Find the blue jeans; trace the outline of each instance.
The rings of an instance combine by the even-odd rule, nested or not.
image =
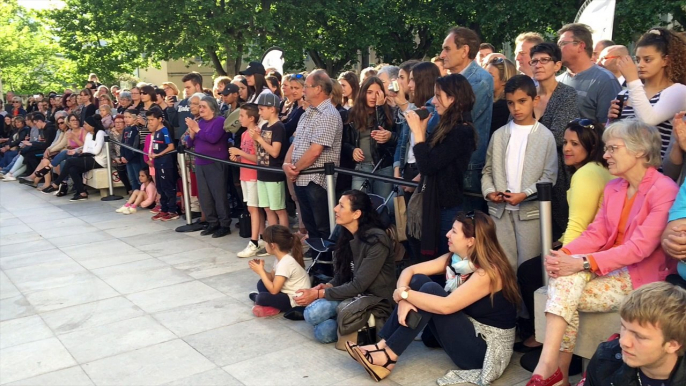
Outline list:
[[[62,164],[66,159],[75,157],[75,155],[68,155],[67,152],[69,150],[62,150],[56,155],[52,158],[51,164],[54,168],[55,167],[59,165],[62,169],[63,165]]]
[[[367,186],[366,192],[375,194],[385,198],[392,192],[392,184],[386,183],[381,181],[369,179],[369,182]],[[371,173],[374,167],[373,163],[358,163],[354,169],[358,171],[369,172]],[[393,166],[387,166],[389,167],[380,168],[374,173],[382,176],[393,177]],[[360,190],[366,179],[361,177],[353,176],[352,179],[352,189]]]
[[[126,168],[127,176],[131,185],[132,190],[140,190],[141,185],[139,179],[139,173],[142,167],[141,162],[130,162],[126,164]]]
[[[304,318],[306,322],[314,327],[314,333],[315,339],[321,343],[331,343],[336,342],[338,338],[337,333],[337,323],[336,318],[337,314],[336,309],[340,302],[338,301],[331,301],[324,299],[318,299],[306,307],[304,313]]]
[[[4,168],[8,166],[19,152],[11,150],[7,150],[4,154],[0,160],[0,167]]]

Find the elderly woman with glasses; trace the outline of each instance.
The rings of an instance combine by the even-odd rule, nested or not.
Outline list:
[[[200,233],[204,236],[210,234],[214,238],[222,237],[232,233],[230,228],[231,222],[230,211],[227,196],[229,165],[218,161],[195,157],[195,170],[197,181],[199,202],[208,224],[207,228]],[[199,103],[199,119],[196,121],[190,118],[185,118],[189,133],[186,139],[187,146],[192,148],[199,154],[228,161],[229,156],[228,149],[228,141],[229,133],[225,131],[223,127],[225,119],[221,116],[216,99],[210,96],[202,96]]]
[[[21,116],[26,116],[27,112],[23,107],[22,100],[18,97],[14,97],[12,100],[11,113],[10,113],[12,117]]]
[[[669,211],[678,191],[677,184],[657,171],[661,162],[660,153],[661,143],[658,129],[635,120],[626,120],[613,123],[603,132],[604,156],[610,173],[617,178],[606,185],[601,205],[593,221],[581,235],[558,251],[553,251],[544,258],[544,268],[550,278],[546,308],[546,334],[539,362],[528,385],[567,384],[569,368],[579,326],[578,312],[603,312],[616,311],[622,301],[632,290],[652,282],[661,281],[676,270],[676,261],[667,257],[660,246],[661,235],[666,225]]]
[[[535,116],[541,124],[548,128],[554,135],[558,151],[558,175],[553,190],[552,208],[553,214],[553,229],[554,237],[559,237],[566,227],[569,214],[566,193],[569,188],[570,180],[565,166],[562,148],[565,130],[568,123],[579,116],[577,101],[577,94],[576,89],[556,81],[556,74],[562,67],[562,56],[560,48],[555,43],[545,42],[535,45],[530,52],[531,59],[530,64],[534,79],[538,82],[538,95],[540,99],[538,104],[534,109]]]

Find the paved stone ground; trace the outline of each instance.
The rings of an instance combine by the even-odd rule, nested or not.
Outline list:
[[[101,202],[95,193],[89,201],[73,203],[13,182],[1,182],[0,188],[0,385],[355,385],[374,384],[365,371],[343,352],[315,342],[310,328],[303,322],[288,321],[280,316],[264,319],[253,318],[248,295],[258,278],[247,267],[247,261],[234,256],[247,243],[236,234],[217,239],[173,232],[182,222],[152,222],[147,211],[124,217],[113,210],[124,202]],[[397,368],[384,383],[388,385],[435,385],[435,380],[454,366],[442,350],[426,348],[416,341],[402,357]],[[524,385],[530,374],[518,365],[519,356],[515,356],[506,372],[496,385]]]

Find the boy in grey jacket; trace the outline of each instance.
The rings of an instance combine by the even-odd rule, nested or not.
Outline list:
[[[520,264],[532,258],[540,255],[541,249],[539,209],[535,200],[537,191],[536,186],[538,182],[556,182],[558,169],[556,144],[553,134],[534,117],[534,108],[539,100],[534,83],[527,75],[516,75],[508,81],[505,87],[505,94],[508,106],[513,119],[494,133],[490,141],[481,180],[483,194],[488,203],[489,213],[496,224],[496,232],[498,239],[515,271]]]

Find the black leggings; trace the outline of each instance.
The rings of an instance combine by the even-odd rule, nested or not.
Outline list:
[[[442,347],[456,365],[462,369],[482,369],[486,351],[487,345],[484,339],[476,334],[474,326],[463,311],[445,315],[434,314],[420,309],[417,310],[422,317],[418,326],[414,329],[399,325],[396,307],[378,335],[386,340],[386,344],[399,356],[409,346],[420,331],[426,327],[424,334],[430,333],[438,344]],[[434,282],[427,275],[413,275],[409,286],[416,291],[445,297],[449,295],[440,285]],[[423,337],[424,342],[430,339]]]
[[[276,294],[271,294],[267,289],[262,280],[259,280],[257,284],[258,295],[255,300],[255,305],[266,306],[276,308],[282,311],[287,311],[292,308],[289,297],[287,294],[280,292]]]
[[[54,183],[58,185],[65,181],[67,177],[71,177],[76,193],[80,194],[86,192],[83,182],[82,174],[90,170],[103,167],[98,164],[92,156],[78,156],[80,157],[70,158],[65,161],[64,169],[60,170],[60,174]]]

